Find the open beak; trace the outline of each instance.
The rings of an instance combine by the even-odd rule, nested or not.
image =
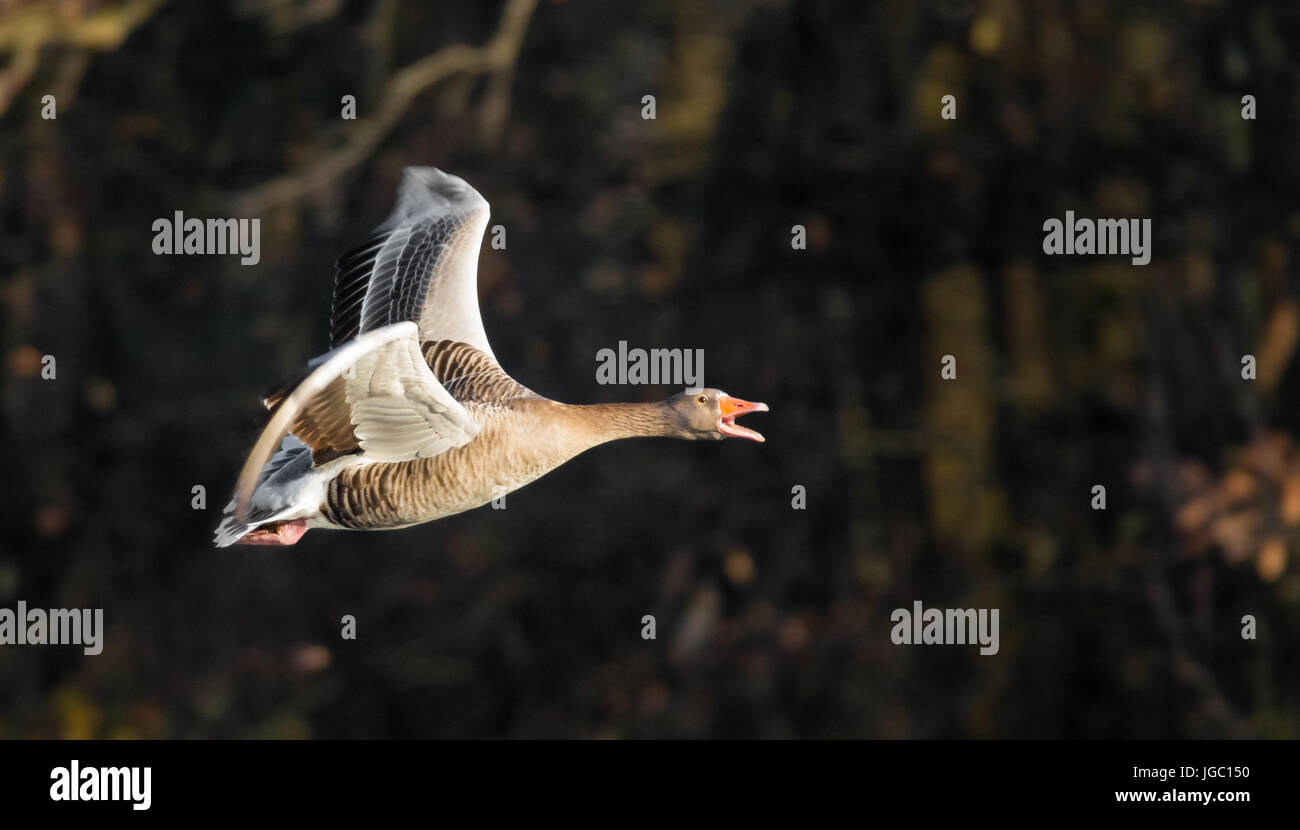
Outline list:
[[[723,396],[719,401],[721,413],[718,424],[719,431],[728,436],[743,438],[763,443],[766,439],[756,431],[735,424],[736,417],[753,412],[765,412],[769,410],[768,406],[764,403],[758,402],[751,402],[736,398]]]

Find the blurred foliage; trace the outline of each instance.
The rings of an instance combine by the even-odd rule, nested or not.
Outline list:
[[[268,0],[223,3],[0,0],[0,345],[2,349],[0,606],[104,607],[108,644],[94,659],[73,648],[0,647],[0,737],[720,736],[1023,737],[1300,737],[1300,573],[1296,274],[1300,7],[1293,3],[772,0],[524,3]],[[493,348],[521,383],[563,401],[654,399],[673,390],[595,386],[594,353],[614,342],[704,348],[708,383],[772,405],[764,445],[629,442],[589,453],[491,509],[380,535],[314,532],[293,549],[212,549],[210,532],[258,424],[258,393],[325,348],[333,256],[359,241],[387,212],[401,166],[432,163],[467,178],[491,201],[509,248],[482,251],[480,293]],[[1152,216],[1153,262],[1042,256],[1042,222],[1069,209],[1083,216]],[[891,645],[889,612],[919,599],[929,606],[1001,608],[1001,653]],[[262,261],[152,255],[155,217],[245,215],[262,220]],[[940,355],[958,356],[958,381],[939,380]],[[342,615],[358,617],[358,640],[339,640]],[[1259,120],[1241,120],[1241,95],[1257,96]],[[645,613],[658,616],[658,641],[639,639]],[[791,225],[808,228],[808,250],[790,250]],[[1240,639],[1242,614],[1258,617],[1258,640]],[[1259,380],[1241,380],[1244,353],[1259,358]],[[1108,487],[1108,509],[1089,509],[1093,484]],[[43,94],[57,95],[58,120],[40,118]],[[807,511],[789,509],[794,484],[808,488]],[[338,118],[345,94],[357,96],[358,120]],[[957,96],[958,120],[938,117],[945,94]],[[57,357],[57,380],[39,378],[44,354]],[[657,96],[657,120],[640,118],[644,94]],[[190,509],[195,484],[207,487],[207,511]]]

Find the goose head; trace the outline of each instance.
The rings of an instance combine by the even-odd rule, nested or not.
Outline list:
[[[692,440],[719,440],[730,437],[743,438],[762,443],[766,439],[758,432],[735,424],[736,418],[748,413],[769,411],[765,403],[751,402],[733,397],[720,389],[704,388],[700,389],[688,389],[668,399],[666,403],[676,417],[679,437]]]

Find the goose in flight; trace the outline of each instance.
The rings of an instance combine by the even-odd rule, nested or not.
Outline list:
[[[735,423],[737,416],[769,409],[713,389],[691,389],[658,403],[568,405],[540,396],[512,379],[499,365],[488,343],[478,306],[476,280],[479,249],[489,216],[488,202],[465,181],[434,168],[405,168],[393,212],[364,244],[338,259],[331,315],[330,351],[310,361],[294,382],[264,398],[271,417],[250,452],[215,536],[215,544],[293,545],[311,528],[378,530],[405,528],[479,507],[529,483],[590,448],[616,439],[655,436],[692,440],[736,437],[763,442],[762,435]]]

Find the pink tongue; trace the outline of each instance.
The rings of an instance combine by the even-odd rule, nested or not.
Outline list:
[[[765,438],[758,432],[736,424],[733,419],[721,420],[722,432],[735,437],[740,437],[759,442],[765,442]]]

